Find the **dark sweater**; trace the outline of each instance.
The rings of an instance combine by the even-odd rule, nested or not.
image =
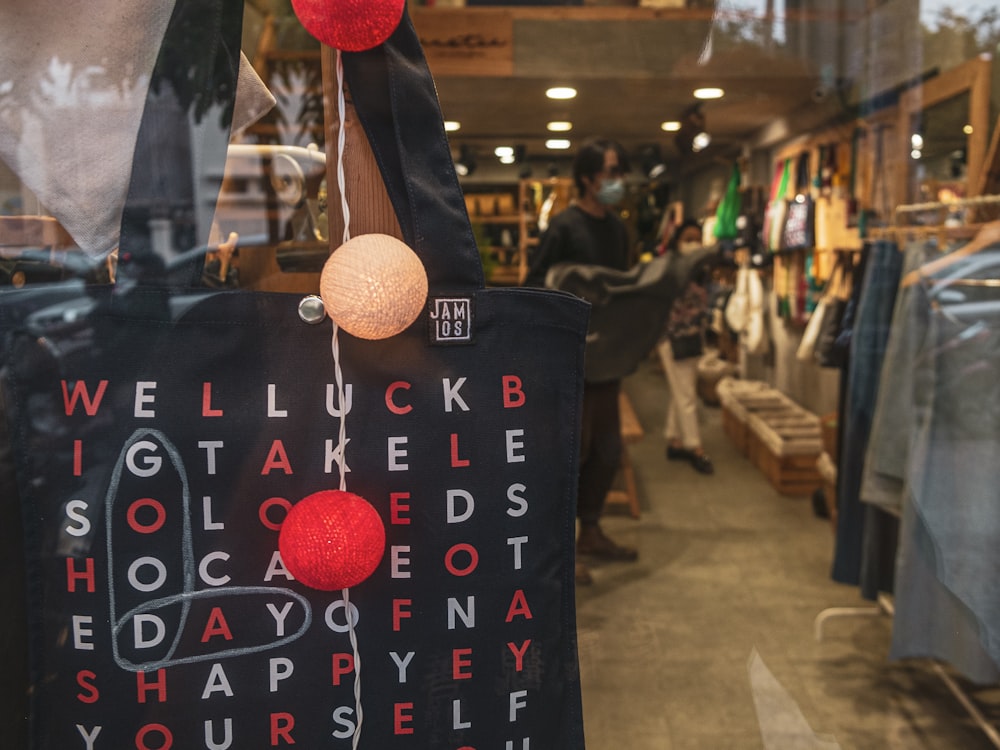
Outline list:
[[[542,236],[526,280],[526,286],[543,286],[546,274],[553,265],[563,262],[590,264],[610,267],[619,270],[627,270],[629,259],[627,231],[622,221],[610,210],[603,218],[594,217],[574,204],[552,218],[548,228]]]

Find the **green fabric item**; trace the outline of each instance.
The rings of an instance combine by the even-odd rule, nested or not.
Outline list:
[[[787,158],[784,163],[784,167],[776,196],[777,199],[782,200],[786,198],[789,180],[790,180],[792,158]]]
[[[716,222],[713,229],[714,236],[719,240],[732,239],[738,237],[737,220],[741,213],[740,176],[738,165],[734,164],[724,198],[719,204],[716,214]]]

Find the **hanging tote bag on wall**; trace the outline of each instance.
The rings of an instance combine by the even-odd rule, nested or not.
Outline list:
[[[847,349],[837,344],[843,327],[845,313],[851,294],[853,283],[853,266],[849,255],[843,253],[838,260],[839,275],[835,274],[831,281],[829,290],[826,296],[826,308],[815,346],[815,359],[823,367],[841,368],[846,360]]]
[[[798,347],[796,351],[796,359],[800,361],[811,361],[814,355],[815,347],[821,328],[826,306],[826,299],[820,299],[811,313]]]
[[[766,212],[764,234],[766,245],[770,253],[778,252],[783,249],[782,242],[788,204],[786,200],[791,168],[791,159],[787,159],[778,165],[772,186],[771,195]]]
[[[796,359],[803,361],[811,361],[815,358],[816,347],[825,325],[825,320],[831,307],[837,307],[835,300],[841,289],[843,275],[844,271],[842,263],[837,262],[825,289],[810,316],[796,352]]]
[[[749,297],[749,278],[751,271],[748,263],[744,263],[738,267],[733,290],[727,301],[724,312],[724,317],[727,324],[734,333],[739,334],[746,329],[750,302]]]
[[[781,250],[804,250],[813,247],[815,243],[814,226],[814,202],[810,192],[810,152],[806,151],[798,157],[796,169],[796,192],[794,198],[788,202],[782,237]]]
[[[573,537],[586,304],[566,294],[541,290],[484,289],[480,261],[451,160],[434,88],[413,27],[406,17],[385,45],[342,56],[346,78],[407,242],[424,263],[430,290],[426,308],[414,324],[389,339],[369,340],[334,333],[329,319],[310,325],[297,312],[302,295],[183,288],[149,252],[141,206],[127,205],[118,285],[4,292],[0,297],[3,384],[21,505],[4,495],[6,519],[22,511],[26,573],[20,580],[31,635],[7,648],[30,656],[28,743],[5,746],[45,750],[76,748],[351,748],[358,732],[360,749],[447,750],[504,746],[573,750],[584,747],[575,638]],[[379,547],[377,529],[385,528],[384,549],[371,576],[346,590],[320,590],[293,579],[278,541],[285,518],[312,494],[337,488],[340,475],[370,510],[344,505],[344,566],[353,571]],[[167,33],[172,50],[221,62],[201,85],[221,91],[234,80],[242,2],[200,0],[207,18],[236,17],[214,49],[183,48],[183,26]],[[139,153],[134,161],[132,185],[150,184],[153,154]],[[22,723],[16,707],[6,707],[5,726]],[[292,550],[308,554],[308,534]]]

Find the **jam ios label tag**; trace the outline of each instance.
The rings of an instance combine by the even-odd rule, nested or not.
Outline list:
[[[474,310],[473,298],[469,297],[436,297],[428,300],[428,312],[429,336],[431,344],[468,344],[473,342]]]

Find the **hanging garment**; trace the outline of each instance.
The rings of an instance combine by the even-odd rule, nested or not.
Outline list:
[[[862,468],[879,387],[878,378],[892,321],[894,303],[902,269],[902,256],[894,242],[878,241],[869,247],[852,335],[842,421],[842,438],[838,461],[837,504],[837,530],[832,576],[838,582],[856,585],[860,582],[861,554],[865,512],[859,496]]]
[[[614,381],[633,373],[643,359],[649,356],[661,334],[676,299],[682,295],[692,279],[701,277],[714,262],[716,254],[713,247],[700,249],[687,254],[669,252],[646,263],[640,263],[625,271],[593,264],[564,262],[553,265],[545,275],[545,287],[568,292],[589,302],[591,310],[586,349],[585,374],[588,384]]]
[[[767,352],[770,346],[770,339],[766,324],[767,320],[766,297],[760,271],[756,269],[748,269],[747,274],[747,321],[745,331],[745,341],[747,352],[751,354],[763,354]]]
[[[1000,414],[997,407],[999,385],[995,375],[1000,361],[1000,299],[994,286],[958,283],[942,285],[933,276],[906,289],[905,314],[895,325],[903,329],[884,367],[881,392],[895,396],[879,400],[880,436],[892,427],[894,440],[888,445],[871,443],[871,470],[902,489],[897,495],[886,492],[887,480],[876,486],[873,495],[880,503],[899,502],[902,517],[897,563],[892,658],[928,656],[946,660],[975,683],[995,682],[1000,676],[1000,598],[991,573],[1000,565],[1000,508],[996,503],[995,468],[1000,460]],[[962,280],[995,279],[1000,260],[997,251],[984,251],[953,265],[947,272]]]

